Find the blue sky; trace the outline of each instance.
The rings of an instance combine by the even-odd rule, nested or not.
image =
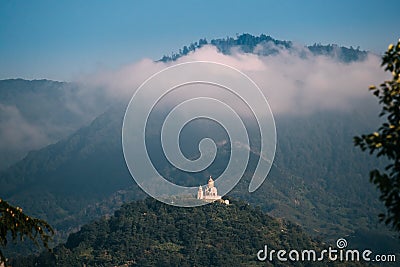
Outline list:
[[[304,44],[323,43],[321,44],[335,43],[341,45],[358,47],[379,53],[383,52],[391,42],[395,42],[400,36],[400,19],[398,15],[400,8],[400,1],[243,1],[70,1],[19,1],[1,0],[0,5],[0,79],[11,78],[73,80],[77,75],[95,71],[100,68],[115,68],[138,60],[144,57],[159,59],[162,55],[177,51],[183,46],[204,37],[208,39],[230,36],[246,32],[257,35],[263,33],[278,39],[291,40]]]

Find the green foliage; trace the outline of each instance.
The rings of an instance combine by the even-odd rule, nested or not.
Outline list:
[[[82,227],[80,231],[70,235],[66,243],[55,248],[52,253],[44,252],[38,257],[30,257],[14,261],[12,266],[154,266],[265,266],[266,262],[258,262],[256,253],[266,245],[271,249],[314,249],[319,250],[325,246],[304,234],[300,227],[286,221],[275,219],[267,215],[260,209],[251,206],[247,203],[231,199],[231,205],[216,203],[194,208],[182,208],[166,205],[149,198],[143,201],[133,202],[124,206],[108,219],[102,219]],[[273,266],[303,266],[311,263],[273,261]],[[327,266],[327,262],[310,264],[314,266]]]
[[[375,169],[370,172],[370,179],[379,189],[381,193],[380,199],[384,202],[387,209],[386,214],[380,214],[381,220],[390,225],[396,230],[400,232],[400,75],[400,41],[395,45],[391,44],[383,57],[382,64],[386,71],[390,71],[392,75],[392,79],[382,83],[379,88],[373,85],[369,88],[379,100],[382,110],[379,117],[384,117],[385,121],[379,129],[373,133],[354,137],[354,141],[355,145],[360,147],[363,151],[368,149],[371,154],[376,153],[377,157],[385,157],[389,160],[390,164],[382,171]]]
[[[54,233],[54,231],[50,225],[46,222],[42,220],[34,218],[28,216],[22,212],[22,208],[12,206],[5,201],[0,198],[0,244],[5,247],[8,242],[8,234],[11,234],[12,241],[14,241],[19,237],[21,241],[26,237],[30,239],[35,242],[35,244],[39,246],[38,238],[42,241],[44,247],[49,248],[48,244],[51,237]],[[6,260],[1,250],[0,251],[0,263],[6,261]]]

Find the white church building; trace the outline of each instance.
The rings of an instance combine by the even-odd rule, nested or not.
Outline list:
[[[221,200],[221,196],[218,195],[218,193],[217,189],[214,184],[214,181],[210,175],[208,182],[208,183],[204,190],[203,190],[202,186],[199,186],[198,192],[197,195],[197,199],[209,201]]]

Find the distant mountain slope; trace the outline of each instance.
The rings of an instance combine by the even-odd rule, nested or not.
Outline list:
[[[92,105],[80,97],[80,91],[77,85],[69,83],[44,80],[35,80],[31,81],[20,79],[12,79],[8,80],[0,80],[0,170],[23,158],[29,151],[41,148],[57,141],[69,135],[84,125],[88,123],[98,115],[103,108],[100,104]]]
[[[121,149],[120,132],[122,125],[122,111],[112,109],[100,116],[88,126],[82,128],[69,137],[43,149],[29,153],[24,159],[7,170],[0,173],[0,185],[3,197],[7,198],[31,211],[34,215],[50,221],[55,226],[59,229],[60,223],[66,227],[72,227],[64,222],[72,215],[76,215],[83,208],[96,201],[100,201],[115,192],[132,184],[132,180],[125,165]],[[35,202],[31,202],[34,197]]]
[[[56,241],[65,240],[69,233],[77,230],[83,224],[103,215],[110,214],[124,203],[141,198],[145,196],[134,183],[127,169],[123,158],[121,144],[121,133],[123,108],[109,109],[109,110],[97,118],[89,125],[80,129],[68,137],[54,144],[40,150],[31,152],[22,160],[5,171],[0,171],[0,179],[1,197],[8,199],[15,205],[19,205],[31,215],[47,220],[57,231]],[[29,243],[15,245],[11,244],[6,248],[6,253],[10,257],[20,253],[25,254],[35,248]]]
[[[323,239],[332,241],[340,236],[351,236],[357,232],[379,231],[382,238],[376,245],[378,249],[389,237],[396,243],[392,234],[383,227],[377,227],[378,221],[377,214],[382,211],[383,207],[374,188],[368,181],[368,172],[372,164],[378,164],[375,160],[355,150],[352,146],[352,136],[358,132],[362,132],[374,125],[370,118],[373,111],[361,111],[357,113],[328,112],[300,117],[277,117],[278,147],[275,163],[268,178],[259,190],[251,194],[247,192],[248,183],[258,156],[253,153],[249,166],[244,178],[230,194],[260,206],[274,216],[286,218],[299,224],[310,233]],[[64,236],[82,224],[102,215],[108,214],[120,204],[127,201],[143,198],[145,195],[133,181],[125,165],[122,153],[121,140],[123,108],[114,108],[100,116],[90,125],[81,129],[66,139],[39,151],[31,153],[22,161],[0,174],[0,185],[4,197],[12,203],[23,207],[29,213],[47,220],[59,231],[60,236]],[[184,175],[167,165],[160,165],[160,169],[175,181],[184,184],[194,182],[188,175]],[[210,167],[202,176],[218,173],[225,161],[221,160]],[[199,135],[204,134],[204,129],[193,129]],[[193,134],[191,139],[198,137]],[[226,155],[222,149],[222,155]]]
[[[269,249],[282,249],[291,250],[312,249],[319,250],[326,245],[313,240],[302,232],[301,228],[286,221],[275,219],[267,215],[259,209],[251,206],[243,202],[233,201],[228,205],[217,203],[195,208],[178,208],[163,204],[152,199],[148,199],[125,205],[110,218],[100,220],[84,226],[79,232],[70,235],[66,243],[58,246],[54,250],[54,255],[46,252],[37,257],[31,257],[17,260],[12,266],[164,266],[336,266],[340,264],[324,262],[281,262],[275,259],[271,262],[262,262],[257,260],[257,252],[267,245]]]

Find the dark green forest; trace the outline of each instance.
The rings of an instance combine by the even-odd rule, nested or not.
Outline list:
[[[287,221],[268,216],[259,208],[251,206],[247,203],[230,199],[232,204],[228,205],[217,202],[200,207],[192,208],[181,208],[170,206],[148,198],[148,199],[124,205],[109,218],[104,218],[84,226],[76,233],[70,235],[66,243],[54,248],[53,253],[44,252],[37,257],[31,256],[14,261],[12,266],[168,266],[337,266],[341,265],[327,262],[280,262],[276,259],[271,262],[261,262],[257,260],[256,253],[266,245],[271,249],[311,249],[320,250],[327,245],[312,239],[302,231],[301,227]]]

